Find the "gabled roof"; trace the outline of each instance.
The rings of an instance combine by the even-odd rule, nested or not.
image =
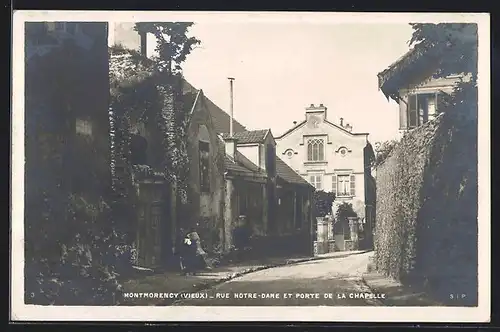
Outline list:
[[[266,136],[269,131],[268,129],[265,129],[261,130],[254,130],[238,132],[234,133],[233,136],[237,141],[237,144],[261,143],[265,140]],[[229,137],[229,133],[225,133],[221,135],[223,136],[223,138]]]
[[[276,168],[277,176],[286,182],[294,184],[304,185],[313,188],[313,186],[298,174],[281,159],[278,157],[276,157]]]
[[[324,121],[325,123],[338,129],[343,132],[353,136],[365,136],[370,134],[368,133],[353,133],[338,125],[325,119]],[[306,124],[307,120],[303,120],[303,121],[297,124],[291,128],[281,135],[274,138],[277,140],[281,139],[286,136],[298,129]]]
[[[230,118],[228,114],[223,110],[216,105],[208,98],[204,96],[207,108],[211,115],[214,127],[217,133],[221,134],[224,133],[229,133],[230,129]],[[184,94],[191,93],[196,94],[199,90],[192,86],[189,82],[184,79],[184,87],[183,85]],[[233,130],[235,133],[238,132],[246,131],[245,127],[237,121],[233,119]]]

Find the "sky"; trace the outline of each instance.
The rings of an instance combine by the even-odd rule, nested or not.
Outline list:
[[[412,31],[408,24],[353,23],[331,24],[322,23],[260,22],[226,22],[222,23],[202,22],[191,27],[191,34],[201,40],[201,45],[190,54],[183,66],[185,78],[198,89],[203,89],[205,95],[225,111],[229,111],[229,82],[227,77],[234,77],[234,118],[250,129],[271,129],[274,136],[279,136],[293,126],[293,121],[299,122],[305,119],[305,108],[309,105],[322,103],[328,108],[327,116],[330,121],[338,123],[340,117],[353,126],[353,132],[367,132],[371,142],[382,141],[396,137],[398,129],[398,105],[393,101],[388,101],[378,88],[377,74],[407,52]]]

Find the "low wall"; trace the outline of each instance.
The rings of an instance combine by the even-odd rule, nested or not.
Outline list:
[[[449,301],[451,294],[466,294],[468,304],[472,305],[477,304],[477,171],[477,118],[465,118],[461,115],[448,112],[439,116],[436,120],[407,133],[385,161],[377,169],[377,208],[375,238],[375,263],[377,270],[406,283],[422,286],[443,301]]]

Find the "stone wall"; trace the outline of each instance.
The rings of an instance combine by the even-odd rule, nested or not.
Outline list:
[[[385,161],[377,168],[377,207],[375,241],[375,263],[378,270],[405,283],[423,287],[443,301],[449,300],[452,293],[466,293],[468,304],[477,305],[477,124],[477,119],[465,119],[458,113],[449,112],[440,115],[437,119],[407,133]]]

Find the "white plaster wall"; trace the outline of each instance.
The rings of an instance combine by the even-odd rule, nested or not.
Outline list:
[[[363,150],[367,143],[367,135],[354,135],[334,126],[327,122],[322,121],[315,127],[307,124],[307,122],[292,132],[282,138],[276,139],[277,147],[277,154],[292,168],[309,181],[309,173],[319,173],[323,174],[323,190],[328,191],[332,191],[332,175],[341,173],[343,171],[349,171],[356,176],[356,194],[355,198],[364,201],[365,194],[364,189],[364,157]],[[325,158],[324,162],[307,162],[307,136],[322,136],[325,140]],[[343,147],[351,151],[344,156],[338,150]],[[294,153],[290,159],[285,153],[288,149],[292,149]]]

